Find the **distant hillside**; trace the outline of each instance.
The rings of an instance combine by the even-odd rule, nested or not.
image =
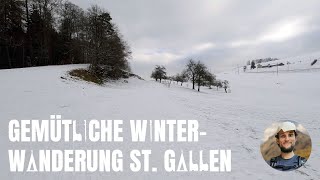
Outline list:
[[[246,72],[277,72],[275,71],[282,72],[291,72],[312,71],[320,71],[320,52],[317,52],[313,53],[299,56],[283,58],[281,59],[265,62],[257,63],[255,64],[257,68],[253,69],[250,69],[251,65],[247,65],[246,64],[247,68]]]
[[[266,62],[280,60],[277,58],[273,58],[269,57],[267,58],[263,58],[251,60],[247,61],[247,65],[250,65],[252,61],[256,63],[257,64],[258,63],[262,63]]]

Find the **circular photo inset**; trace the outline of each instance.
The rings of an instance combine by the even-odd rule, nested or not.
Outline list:
[[[265,129],[263,141],[260,147],[261,154],[266,162],[273,168],[282,171],[288,171],[297,169],[304,165],[308,159],[311,153],[312,145],[311,139],[306,129],[300,124],[296,122],[292,121],[281,121],[273,123],[270,127]]]

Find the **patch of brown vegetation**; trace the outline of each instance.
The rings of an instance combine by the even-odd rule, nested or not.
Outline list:
[[[103,84],[103,80],[99,78],[85,69],[74,69],[69,72],[70,75],[81,79],[86,81],[95,83],[99,85]]]

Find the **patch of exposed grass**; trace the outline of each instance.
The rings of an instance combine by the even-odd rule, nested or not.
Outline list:
[[[308,159],[310,155],[311,151],[311,146],[306,147],[305,149],[297,150],[295,153],[300,156]]]
[[[103,80],[94,75],[87,70],[85,69],[74,69],[69,72],[70,75],[81,79],[86,81],[95,83],[99,85],[102,85],[103,84]]]

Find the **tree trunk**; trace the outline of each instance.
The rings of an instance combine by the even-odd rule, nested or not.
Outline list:
[[[12,64],[14,64],[13,67],[16,67],[17,63],[16,57],[15,54],[16,56],[16,51],[17,47],[15,46],[14,45],[13,51],[13,55],[11,59],[11,68],[12,68]],[[15,61],[12,62],[13,59]]]
[[[195,79],[196,78],[192,77],[193,89],[195,89]]]
[[[25,0],[25,5],[26,13],[27,27],[29,26],[29,17],[28,4],[28,0]]]
[[[22,67],[25,67],[25,44],[24,42],[23,47],[22,52],[23,50],[22,55]]]
[[[12,67],[10,55],[9,49],[7,45],[6,47],[7,55],[8,61],[8,65],[11,70]]]

